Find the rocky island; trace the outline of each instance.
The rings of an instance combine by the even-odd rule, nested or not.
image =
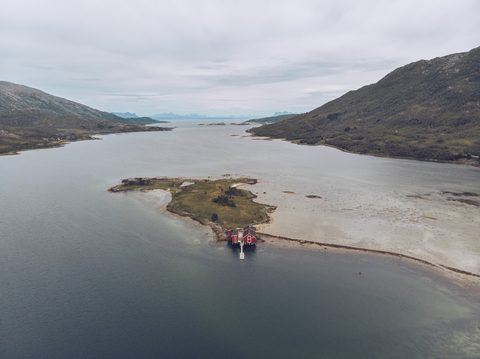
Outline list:
[[[109,191],[114,193],[138,190],[144,191],[151,190],[162,190],[170,192],[173,198],[167,206],[167,210],[176,215],[190,218],[204,225],[211,226],[219,241],[226,240],[225,231],[227,227],[238,228],[270,222],[270,215],[276,207],[254,202],[255,195],[251,192],[239,188],[239,186],[256,184],[258,180],[247,178],[225,178],[217,180],[204,179],[200,180],[196,179],[176,178],[160,177],[162,178],[143,178],[123,179],[122,183],[110,188]]]
[[[449,250],[449,236],[454,234],[452,225],[442,213],[450,213],[452,205],[458,210],[463,207],[465,220],[476,222],[480,194],[445,192],[438,197],[432,194],[424,196],[407,196],[408,201],[417,201],[421,214],[414,218],[407,218],[399,221],[402,211],[398,209],[392,218],[376,214],[372,228],[364,228],[373,235],[378,231],[377,226],[387,225],[393,232],[388,234],[389,240],[379,240],[374,243],[367,243],[357,238],[363,232],[348,224],[358,220],[353,209],[336,214],[323,212],[321,221],[312,209],[319,207],[311,201],[322,201],[321,207],[328,208],[333,204],[325,202],[324,196],[312,195],[303,196],[292,191],[280,191],[292,197],[299,207],[286,210],[289,199],[280,200],[276,195],[270,199],[275,205],[260,204],[254,201],[266,202],[266,192],[273,190],[264,183],[257,183],[257,179],[243,178],[200,179],[157,177],[125,179],[118,185],[111,187],[108,191],[113,193],[133,191],[143,191],[160,190],[169,192],[172,197],[166,208],[169,213],[188,218],[212,228],[218,242],[227,241],[226,231],[227,227],[242,228],[252,224],[258,226],[259,241],[271,245],[284,247],[292,246],[324,251],[328,250],[371,253],[412,260],[451,273],[456,273],[473,278],[480,278],[476,261],[476,255],[458,253],[458,249]],[[426,231],[448,231],[447,237],[438,236],[436,245],[425,245],[424,238]],[[327,230],[335,231],[332,225],[322,227],[320,223],[326,220],[341,223],[341,234],[327,233],[330,239],[323,238]],[[245,185],[256,185],[258,196],[249,191],[238,188]],[[467,235],[455,248],[465,245],[471,246]],[[438,222],[435,229],[426,227],[426,222]],[[436,217],[428,215],[432,210],[432,206],[436,208]],[[397,231],[409,231],[408,236],[398,235]],[[274,210],[276,219],[274,223],[272,217]],[[349,227],[356,231],[347,233]],[[477,246],[469,248],[475,252]],[[312,220],[318,224],[312,226]],[[367,216],[367,211],[360,216]],[[322,230],[313,230],[318,227]],[[395,224],[392,228],[392,220]]]

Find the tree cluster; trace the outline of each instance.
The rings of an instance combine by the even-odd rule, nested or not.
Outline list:
[[[234,202],[232,198],[231,200],[228,196],[224,195],[221,195],[217,197],[213,199],[212,198],[212,202],[225,206],[236,207],[235,203]]]
[[[124,186],[129,186],[138,185],[143,186],[148,185],[152,182],[151,181],[150,179],[136,178],[134,179],[126,179],[122,180],[123,187]]]
[[[235,187],[231,187],[224,193],[228,196],[239,196],[241,195],[241,191],[237,188]]]

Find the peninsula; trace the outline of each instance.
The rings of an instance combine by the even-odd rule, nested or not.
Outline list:
[[[57,147],[62,146],[68,142],[94,139],[93,135],[103,135],[117,133],[163,131],[173,130],[171,128],[144,125],[159,122],[149,118],[124,118],[108,113],[65,99],[51,95],[37,89],[0,80],[0,155],[16,154],[20,151],[35,149]]]
[[[251,225],[256,225],[270,222],[270,215],[276,207],[254,202],[255,195],[251,192],[239,188],[239,186],[256,184],[258,180],[247,178],[225,178],[217,180],[204,179],[200,180],[196,179],[174,178],[163,177],[161,178],[143,178],[123,179],[122,183],[110,188],[110,192],[122,192],[138,190],[163,190],[172,193],[172,200],[167,206],[167,210],[172,213],[184,217],[188,217],[205,225],[209,225],[214,231],[219,241],[226,240],[225,231],[227,227],[242,228]]]
[[[322,220],[309,208],[318,208],[311,201],[325,201],[323,197],[316,195],[302,196],[292,191],[284,191],[280,193],[295,197],[294,201],[299,205],[307,207],[307,212],[298,207],[299,213],[287,211],[285,200],[279,200],[275,195],[272,199],[275,206],[254,202],[254,199],[266,202],[265,191],[270,191],[268,185],[249,178],[232,178],[228,174],[219,179],[198,179],[161,177],[155,178],[139,178],[125,179],[107,190],[113,193],[135,191],[163,190],[171,193],[172,197],[166,208],[168,212],[182,217],[186,217],[212,228],[218,242],[227,241],[226,232],[227,227],[241,228],[251,225],[259,225],[259,241],[276,246],[301,246],[314,250],[327,250],[363,252],[391,256],[411,260],[452,273],[453,272],[473,278],[480,278],[476,262],[478,246],[470,247],[469,236],[459,241],[452,250],[445,249],[452,243],[446,238],[438,237],[435,245],[425,245],[425,221],[435,221],[442,218],[443,206],[455,206],[458,212],[461,208],[466,221],[471,221],[470,216],[475,216],[479,203],[477,199],[480,195],[473,193],[459,193],[445,192],[438,198],[432,194],[429,198],[418,196],[406,198],[417,201],[422,212],[429,213],[433,204],[438,218],[419,213],[418,218],[406,218],[405,229],[403,223],[398,224],[400,212],[392,213],[395,224],[392,233],[388,233],[389,240],[378,240],[373,243],[368,243],[355,237],[362,231],[355,227],[355,233],[346,233],[352,220],[356,221],[354,214],[349,210],[347,218],[342,219],[343,215],[323,212]],[[319,226],[319,223],[329,217],[333,220],[343,223],[340,237],[336,239],[333,226]],[[392,219],[376,214],[374,226],[382,225],[383,219],[390,223]],[[245,185],[256,185],[258,196],[249,191],[238,188]],[[447,220],[443,220],[438,230],[449,232],[451,226]],[[327,230],[334,231],[328,234],[329,240],[322,239],[321,234]],[[420,238],[412,230],[412,226],[418,226],[421,231]],[[397,230],[405,230],[409,229],[408,236],[398,235]],[[458,253],[466,245],[471,253],[466,254]],[[271,217],[274,211],[277,219],[274,223]],[[331,205],[325,203],[321,206],[326,208]],[[313,227],[322,229],[317,231],[312,231]],[[319,222],[312,227],[311,221]],[[374,235],[376,229],[368,230]],[[303,230],[299,230],[298,221]]]

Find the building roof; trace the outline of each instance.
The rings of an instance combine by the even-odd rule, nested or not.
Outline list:
[[[243,235],[244,237],[248,235],[249,234],[256,237],[256,232],[253,230],[249,228],[247,229],[243,232]]]

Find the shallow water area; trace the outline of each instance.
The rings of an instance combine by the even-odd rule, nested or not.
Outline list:
[[[243,136],[247,126],[199,126],[202,121],[172,122],[176,129],[170,132],[102,136],[102,140],[73,143],[61,148],[25,152],[18,156],[0,157],[0,201],[0,358],[180,357],[377,358],[477,358],[480,351],[480,307],[474,284],[462,279],[452,282],[438,270],[400,259],[367,254],[299,250],[259,245],[240,262],[238,252],[225,244],[212,243],[212,231],[161,211],[168,197],[162,192],[107,193],[107,189],[124,178],[160,176],[194,178],[220,177],[225,174],[258,178],[262,182],[250,188],[264,202],[280,206],[274,214],[275,223],[264,230],[278,231],[288,219],[289,208],[281,211],[280,204],[294,207],[303,213],[320,206],[334,221],[338,213],[365,217],[366,226],[375,220],[353,206],[370,204],[378,211],[390,203],[405,211],[403,206],[422,201],[406,195],[458,191],[478,191],[478,168],[358,156],[327,148],[300,146],[281,141],[262,141]],[[334,238],[336,227],[307,216],[292,231],[311,225]],[[311,193],[323,198],[304,198]]]

